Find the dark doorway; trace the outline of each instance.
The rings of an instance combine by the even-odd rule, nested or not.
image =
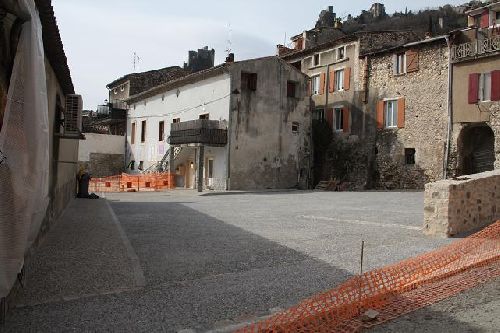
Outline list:
[[[460,156],[459,167],[459,174],[462,175],[473,174],[493,170],[494,168],[495,157],[494,148],[494,134],[490,127],[486,125],[481,125],[477,126],[472,126],[464,128],[461,133],[458,140],[459,156]]]

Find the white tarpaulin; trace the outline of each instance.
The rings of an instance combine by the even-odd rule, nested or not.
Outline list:
[[[6,159],[0,164],[0,297],[5,297],[12,287],[23,265],[25,252],[29,249],[36,237],[46,213],[48,202],[49,152],[49,135],[46,78],[42,37],[42,27],[33,0],[22,0],[12,1],[6,0],[7,7],[12,2],[17,15],[25,20],[22,29],[10,82],[3,126],[0,133],[0,149]]]

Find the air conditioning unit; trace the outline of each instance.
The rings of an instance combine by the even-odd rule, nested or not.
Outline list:
[[[64,136],[80,136],[82,131],[82,113],[83,103],[81,95],[71,94],[66,96],[66,104],[64,116]]]

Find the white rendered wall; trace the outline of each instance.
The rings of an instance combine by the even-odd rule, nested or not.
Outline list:
[[[228,74],[221,75],[181,87],[155,96],[131,105],[127,118],[127,141],[129,149],[127,153],[127,164],[134,159],[136,168],[140,161],[144,161],[144,170],[160,161],[169,148],[167,141],[173,119],[180,118],[180,122],[199,119],[200,115],[209,113],[209,120],[229,120],[230,78]],[[218,153],[217,161],[214,166],[214,172],[225,176],[226,160],[226,147],[224,147],[224,164],[220,165],[222,154]],[[146,120],[146,141],[141,143],[141,123]],[[159,121],[164,121],[164,141],[159,141]],[[131,127],[134,122],[136,123],[135,142],[131,145]]]
[[[90,161],[90,153],[111,154],[124,154],[125,146],[125,140],[124,136],[89,133],[85,133],[85,140],[80,141],[79,152],[78,157],[78,161]]]

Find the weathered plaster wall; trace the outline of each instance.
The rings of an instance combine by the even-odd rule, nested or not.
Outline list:
[[[310,169],[310,154],[311,116],[309,108],[309,99],[306,95],[307,77],[276,58],[270,58],[265,60],[236,63],[231,67],[231,90],[238,89],[241,93],[231,97],[230,141],[230,190],[243,189],[290,188],[298,186],[305,189],[308,185]],[[241,71],[252,73],[257,73],[257,87],[256,92],[241,88]],[[287,97],[287,80],[297,82],[296,97]],[[292,125],[296,121],[299,126],[297,133],[292,133]]]
[[[47,92],[49,116],[49,154],[51,163],[50,168],[50,184],[55,183],[54,196],[51,200],[48,214],[50,221],[54,220],[58,217],[69,202],[74,198],[76,191],[76,182],[79,142],[79,140],[59,139],[54,137],[56,113],[56,99],[59,97],[63,106],[65,102],[65,96],[48,61],[46,61]],[[60,140],[59,145],[59,156],[54,156],[53,146],[54,140]],[[41,231],[43,232],[46,226],[44,224]]]
[[[442,237],[448,237],[477,230],[494,222],[500,218],[500,170],[496,170],[464,177],[464,180],[443,180],[425,185],[424,212],[424,234]]]
[[[167,141],[173,119],[180,118],[181,122],[198,119],[201,114],[209,114],[210,120],[218,120],[227,121],[229,117],[230,80],[228,73],[206,79],[171,90],[132,104],[127,116],[127,141],[126,164],[128,165],[132,160],[136,161],[135,166],[138,166],[140,161],[144,161],[144,170],[160,161],[169,148]],[[146,121],[146,142],[141,142],[141,121]],[[159,121],[164,121],[164,141],[159,140]],[[136,123],[135,140],[133,144],[131,141],[131,131],[132,123]],[[225,169],[220,171],[221,175],[228,173]]]
[[[377,187],[388,189],[401,188],[421,189],[425,183],[442,179],[447,125],[448,57],[448,50],[447,45],[443,42],[422,45],[417,49],[419,57],[419,71],[400,75],[394,74],[393,63],[393,53],[387,53],[370,58],[369,99],[372,119],[376,117],[376,111],[378,100],[405,98],[405,117],[404,128],[385,128],[377,130],[376,139],[376,159]],[[405,148],[415,148],[415,164],[405,164]]]

